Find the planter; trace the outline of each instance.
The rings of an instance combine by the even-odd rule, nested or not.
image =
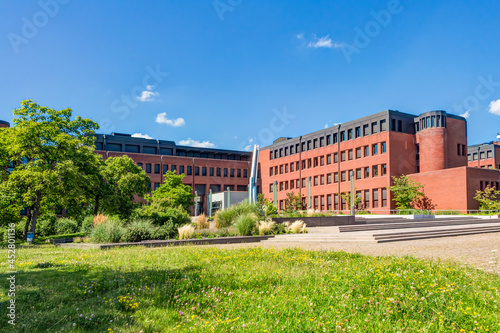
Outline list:
[[[366,224],[366,221],[355,221],[355,216],[327,216],[323,217],[302,217],[280,218],[273,218],[272,220],[277,223],[283,223],[287,221],[291,223],[297,220],[301,220],[305,222],[307,227],[317,227],[332,226],[336,226]]]
[[[68,248],[91,249],[105,249],[136,246],[155,247],[177,246],[184,245],[210,245],[221,244],[246,243],[259,242],[273,237],[275,236],[240,236],[236,237],[224,237],[214,238],[198,239],[176,240],[154,240],[131,243],[119,243],[103,244],[81,243],[67,243],[58,245],[61,247]]]

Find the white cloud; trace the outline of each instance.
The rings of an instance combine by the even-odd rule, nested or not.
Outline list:
[[[295,36],[299,39],[304,39],[304,34],[302,33],[298,34]]]
[[[458,115],[465,118],[469,118],[470,114],[470,110],[467,110],[465,113]]]
[[[308,47],[319,48],[335,48],[342,47],[342,44],[338,43],[334,43],[329,37],[329,35],[327,35],[325,36],[315,40],[314,42],[310,42],[308,45]]]
[[[179,144],[182,145],[195,147],[208,148],[214,148],[215,146],[215,144],[208,141],[204,141],[202,142],[194,140],[190,138],[186,139],[188,140],[183,140],[179,141]]]
[[[176,127],[180,127],[185,125],[185,120],[182,118],[172,119],[168,119],[167,116],[166,112],[164,112],[159,114],[158,114],[156,118],[156,123],[169,125],[170,126]]]
[[[250,140],[249,138],[249,143],[253,142],[253,138],[251,138]]]
[[[500,99],[495,101],[490,102],[489,107],[489,112],[495,115],[499,115],[500,117]]]
[[[130,136],[134,137],[148,139],[153,139],[152,137],[147,134],[137,133],[135,133]]]
[[[153,85],[147,85],[146,88],[147,90],[152,91],[154,87]]]
[[[154,101],[154,97],[158,96],[159,94],[158,92],[154,92],[147,90],[143,90],[145,91],[142,91],[140,96],[137,97],[138,100],[142,102],[149,102]]]
[[[324,129],[325,127],[325,129],[328,128],[328,124],[326,122],[325,125]]]
[[[244,147],[243,150],[246,151],[252,151],[253,150],[253,146],[252,145],[248,145]]]

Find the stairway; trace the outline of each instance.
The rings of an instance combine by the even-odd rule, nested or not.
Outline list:
[[[297,243],[310,242],[333,243],[360,242],[358,243],[377,243],[401,241],[420,239],[444,237],[467,235],[483,233],[500,232],[500,219],[485,220],[475,219],[470,219],[464,220],[460,219],[460,221],[454,220],[444,220],[436,221],[376,224],[368,225],[354,225],[348,226],[326,227],[308,228],[308,233],[304,234],[293,234],[277,235],[273,238],[263,241],[267,243]]]

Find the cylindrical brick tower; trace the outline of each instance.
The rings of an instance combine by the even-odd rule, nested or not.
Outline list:
[[[447,142],[446,112],[442,111],[431,111],[420,115],[417,120],[417,128],[416,139],[418,146],[418,153],[419,171],[424,172],[440,170],[447,168],[447,151],[448,153]]]
[[[8,122],[1,120],[0,121],[0,128],[5,127],[10,127],[10,126],[9,122]]]

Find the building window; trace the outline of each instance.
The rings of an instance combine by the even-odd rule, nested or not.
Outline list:
[[[195,176],[199,176],[199,174],[200,170],[198,166],[197,165],[194,169]]]
[[[335,133],[333,135],[333,142],[334,144],[338,142],[338,135],[339,134]]]
[[[334,163],[338,163],[338,153],[334,153]]]
[[[184,166],[179,166],[179,174],[184,174]]]
[[[387,207],[387,190],[386,188],[382,188],[382,207]]]
[[[386,142],[382,142],[381,146],[382,145],[381,153],[386,153]]]
[[[334,174],[334,183],[338,183],[339,181],[339,176],[337,172],[335,173]]]
[[[209,176],[212,177],[214,176],[214,169],[215,168],[211,167],[209,169]]]
[[[187,175],[192,175],[192,166],[187,166]]]
[[[320,178],[320,185],[324,185],[325,183],[325,179],[324,175],[321,175]]]
[[[295,162],[291,162],[293,163],[290,163],[290,172],[294,172]]]
[[[314,179],[314,183],[313,184],[314,186],[318,186],[318,176],[315,176]]]
[[[332,197],[331,195],[327,195],[327,208],[325,209],[330,210],[332,210],[332,202],[331,197]]]
[[[230,169],[230,177],[234,178],[235,176],[235,169]]]
[[[346,181],[346,171],[342,171],[341,174],[341,181],[344,182]]]
[[[372,147],[372,155],[377,155],[378,153],[378,144],[373,144]]]
[[[164,164],[163,167],[163,174],[165,174],[168,170],[168,164]]]
[[[353,131],[352,129],[348,129],[348,140],[354,139],[353,138]]]
[[[322,147],[324,146],[324,137],[320,137],[319,142],[319,146]]]
[[[372,177],[377,177],[378,175],[378,165],[374,165],[372,168]]]
[[[346,141],[345,140],[345,131],[342,131],[340,134],[340,142]]]
[[[368,157],[369,155],[369,146],[365,146],[364,149],[364,157]]]
[[[364,193],[364,207],[369,208],[370,206],[370,192],[369,190],[365,190]]]
[[[385,119],[383,120],[381,120],[380,123],[380,132],[387,131],[387,123]]]
[[[351,160],[353,159],[353,150],[352,149],[348,151],[348,159]]]
[[[151,173],[151,165],[152,164],[148,163],[146,165],[146,173]]]
[[[324,156],[321,156],[320,159],[320,166],[324,166]]]
[[[207,176],[207,168],[206,167],[202,167],[202,176]]]
[[[362,157],[361,148],[356,148],[356,158],[358,159]]]
[[[280,168],[280,174],[283,174],[284,172],[283,173],[284,169],[283,165],[280,165],[279,170]]]
[[[296,169],[297,171],[300,170],[300,162],[297,161],[296,164]]]
[[[461,151],[461,145],[459,144],[457,144],[457,155],[459,155],[460,157]]]
[[[302,178],[302,188],[305,188],[306,186],[306,178]]]
[[[177,167],[176,165],[171,165],[171,171],[176,173]]]
[[[381,167],[381,176],[385,176],[387,173],[387,166],[386,164],[382,164]]]
[[[143,166],[143,163],[137,163],[137,166],[141,168],[142,170]]]
[[[361,179],[362,177],[362,170],[363,169],[359,168],[357,169],[356,170],[356,179]]]
[[[288,164],[285,164],[285,173],[288,173],[290,171],[288,170],[289,168]]]
[[[378,208],[378,189],[373,189],[373,208]]]
[[[327,165],[331,164],[332,162],[332,158],[331,154],[328,154],[327,157]]]
[[[154,190],[156,190],[160,185],[160,183],[154,183]]]
[[[485,159],[485,152],[483,151],[481,152],[480,153],[480,157],[481,161],[483,159]]]
[[[159,174],[160,172],[160,166],[159,164],[155,164],[154,167],[154,172],[155,174]]]
[[[326,144],[329,145],[332,143],[331,140],[331,135],[327,135],[326,138]]]
[[[371,126],[371,130],[372,134],[376,134],[377,132],[377,122],[372,122]]]
[[[473,153],[473,160],[477,160],[478,158],[478,154],[477,153]]]
[[[368,133],[369,129],[369,125],[368,124],[364,124],[366,125],[363,125],[363,136],[365,136],[369,135]]]
[[[312,159],[310,158],[307,160],[308,168],[311,168],[312,166]]]
[[[355,130],[355,138],[357,138],[361,137],[361,129],[360,127],[356,127]]]
[[[270,176],[273,176],[273,171],[274,167],[270,167]]]
[[[342,162],[346,160],[346,155],[345,151],[342,151],[341,154],[341,160]]]
[[[318,159],[316,156],[313,160],[313,166],[316,167],[318,166]]]
[[[228,169],[226,168],[224,168],[224,177],[228,177]]]
[[[246,178],[248,177],[247,171],[248,173],[247,169],[244,169],[243,172],[243,177]]]
[[[328,174],[327,175],[327,184],[331,184],[332,182],[332,174],[330,173]]]
[[[273,193],[274,184],[270,184],[269,187],[269,192],[272,193]]]
[[[466,145],[462,145],[462,155],[465,156],[466,156]]]
[[[364,178],[369,178],[369,167],[365,167],[364,170]]]
[[[493,158],[493,152],[491,151],[487,151],[487,158]]]
[[[334,208],[335,210],[339,210],[339,196],[340,195],[336,194],[334,196]]]

